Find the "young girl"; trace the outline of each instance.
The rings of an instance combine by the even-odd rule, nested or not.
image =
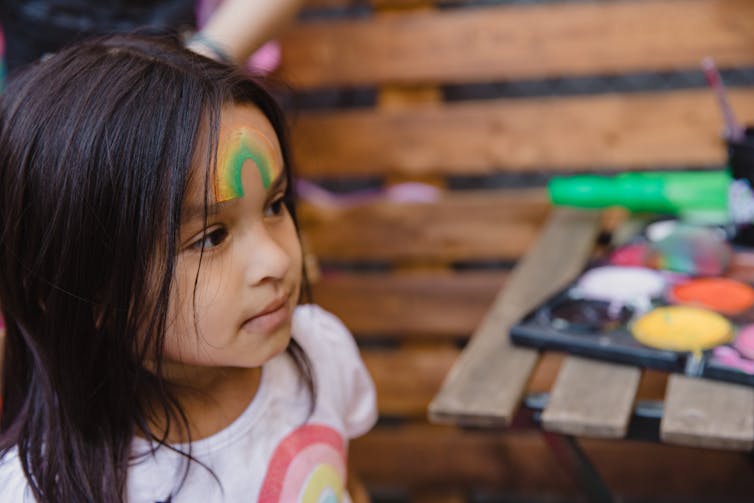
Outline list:
[[[186,51],[171,41],[115,35],[69,48],[17,75],[0,99],[0,303],[7,327],[0,422],[0,501],[83,502],[349,501],[345,485],[347,439],[365,433],[376,420],[374,388],[349,333],[337,319],[314,305],[298,306],[302,282],[302,261],[293,205],[290,165],[281,113],[267,92],[231,68]]]

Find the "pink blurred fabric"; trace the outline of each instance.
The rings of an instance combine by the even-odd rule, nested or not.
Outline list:
[[[362,206],[376,202],[385,201],[396,203],[410,203],[423,204],[435,202],[441,198],[442,194],[441,190],[431,185],[415,182],[406,182],[383,188],[360,190],[345,194],[334,193],[310,181],[303,179],[295,179],[296,191],[299,198],[315,206],[345,209]]]

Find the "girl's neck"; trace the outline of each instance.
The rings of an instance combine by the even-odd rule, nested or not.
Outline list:
[[[248,368],[186,367],[179,368],[165,368],[166,377],[171,384],[171,389],[188,419],[189,435],[181,426],[181,421],[174,418],[171,422],[171,430],[167,438],[168,443],[184,443],[189,440],[194,441],[211,436],[229,426],[248,406],[256,395],[260,385],[262,369],[260,367]],[[164,417],[153,423],[154,432],[164,432]]]

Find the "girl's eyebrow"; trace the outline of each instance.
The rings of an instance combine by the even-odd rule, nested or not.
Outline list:
[[[182,220],[187,221],[196,220],[200,218],[203,219],[205,215],[205,206],[203,205],[194,205],[186,206],[182,211]],[[209,217],[216,215],[232,204],[235,200],[231,198],[230,200],[218,202],[209,202],[206,206],[206,216]]]
[[[205,207],[202,203],[201,205],[194,205],[186,206],[182,211],[182,221],[190,221],[195,219],[204,218],[205,214]],[[216,202],[209,202],[206,207],[206,216],[209,217],[216,215],[234,203],[236,200],[235,198],[224,201]],[[285,170],[281,170],[276,179],[272,182],[267,190],[267,194],[273,194],[285,187],[287,180]]]
[[[280,172],[277,177],[270,185],[267,191],[269,195],[270,194],[274,193],[285,187],[287,180],[285,169],[284,167]]]

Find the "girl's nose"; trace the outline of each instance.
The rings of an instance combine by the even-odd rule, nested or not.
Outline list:
[[[255,285],[267,280],[280,280],[285,278],[292,264],[292,259],[285,233],[269,229],[262,223],[250,236],[248,246],[246,250],[247,254],[246,277],[248,284]]]

